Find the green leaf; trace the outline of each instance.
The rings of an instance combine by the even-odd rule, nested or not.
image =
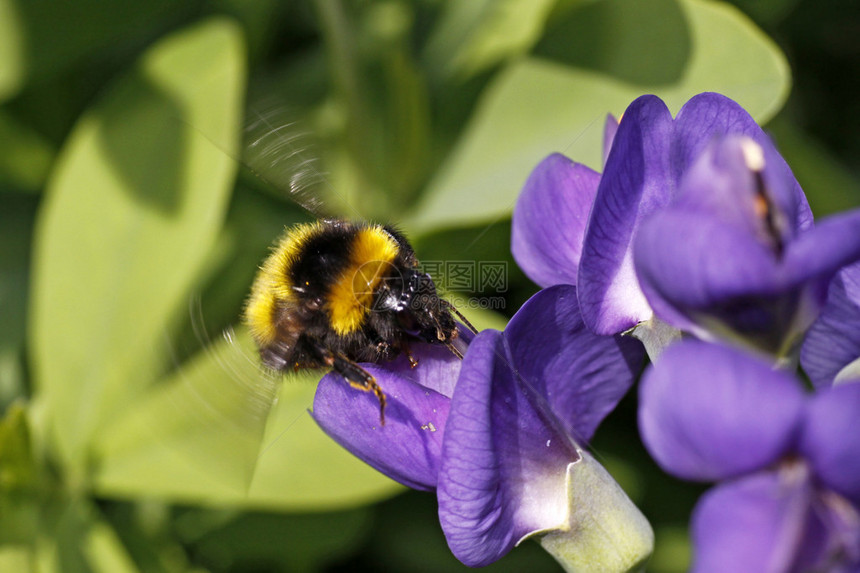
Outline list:
[[[620,10],[615,2],[594,3],[595,7],[611,7],[603,27],[591,26],[608,41],[621,44],[614,52],[625,57],[579,59],[592,69],[576,68],[535,55],[512,64],[497,75],[485,91],[474,114],[454,150],[431,183],[408,224],[421,231],[491,220],[508,216],[530,171],[543,157],[558,151],[599,170],[603,123],[607,113],[620,114],[632,100],[644,93],[654,93],[663,98],[674,112],[690,97],[703,91],[718,91],[735,99],[763,123],[779,109],[788,93],[789,75],[785,59],[773,43],[736,10],[724,4],[697,0],[650,0],[647,5],[654,8],[650,22],[660,23],[664,18],[677,19],[679,7],[690,42],[673,42],[665,46],[661,41],[662,27],[653,27],[656,45],[676,72],[666,73],[651,59],[651,43],[644,43],[649,22],[611,19]],[[655,71],[653,84],[631,72],[640,64]],[[564,17],[585,17],[582,12],[574,11]],[[641,0],[622,0],[639,6],[644,14]],[[672,57],[671,49],[683,50]],[[581,49],[594,48],[583,43]]]
[[[31,238],[37,202],[36,197],[14,194],[0,194],[0,288],[0,381],[0,411],[15,399],[25,395],[27,386],[23,363],[31,242]]]
[[[0,495],[8,492],[27,490],[36,487],[37,471],[31,442],[29,426],[24,405],[20,402],[16,402],[9,407],[0,420]]]
[[[264,375],[252,350],[235,346],[231,340],[222,340],[209,346],[167,379],[161,381],[133,408],[95,437],[94,449],[97,471],[94,479],[97,491],[108,494],[170,496],[171,492],[182,492],[179,496],[201,501],[218,501],[221,495],[243,496],[253,476],[269,412],[277,395],[276,381]],[[243,336],[244,345],[251,346]],[[129,491],[136,486],[139,491]]]
[[[21,400],[10,405],[0,419],[0,547],[6,544],[28,544],[40,529],[40,506],[44,499],[44,493],[50,486],[43,466],[38,463],[31,434],[27,410]]]
[[[512,56],[523,53],[531,48],[540,36],[547,16],[555,4],[555,0],[474,0],[467,2],[454,0],[446,3],[443,14],[428,43],[425,54],[431,73],[444,77],[452,77],[462,80],[482,71]]]
[[[27,572],[35,569],[33,561],[34,557],[32,550],[28,545],[0,545],[0,571],[14,571]]]
[[[46,399],[60,457],[81,475],[90,441],[110,419],[117,418],[162,371],[167,358],[163,342],[176,313],[184,311],[190,289],[196,284],[220,229],[237,164],[222,150],[237,150],[244,79],[244,58],[240,33],[233,23],[219,18],[167,37],[148,51],[132,74],[122,80],[77,124],[62,151],[47,190],[37,226],[29,329],[32,367],[37,388]]]
[[[54,149],[36,131],[21,123],[8,113],[0,112],[0,183],[5,188],[30,192],[41,191],[47,177],[49,169],[54,158]]]
[[[401,491],[401,487],[352,456],[324,434],[308,415],[319,373],[301,373],[278,381],[260,367],[255,347],[244,329],[214,344],[171,378],[158,385],[136,409],[100,433],[95,456],[98,469],[94,484],[100,494],[118,496],[157,496],[177,501],[297,510],[318,510],[360,505]]]
[[[691,96],[702,91],[716,91],[736,100],[762,124],[770,120],[782,107],[790,92],[791,76],[787,61],[777,45],[742,13],[732,6],[719,2],[707,2],[700,0],[685,0],[680,3],[690,24],[693,49],[681,83],[666,90],[655,92],[665,99],[674,113]]]
[[[344,562],[355,555],[361,544],[372,534],[373,512],[367,508],[334,513],[329,512],[297,515],[262,513],[246,513],[192,541],[193,552],[202,562],[229,561],[235,570],[253,570],[255,564],[266,563],[270,570],[297,572],[312,572],[326,570],[328,566]],[[194,515],[182,515],[183,526],[187,524]]]
[[[18,91],[23,83],[27,64],[25,51],[23,23],[15,0],[0,0],[0,101],[6,100]]]
[[[80,0],[73,2],[62,0],[5,0],[9,5],[6,15],[0,10],[0,23],[9,14],[15,16],[7,29],[13,30],[13,22],[18,23],[14,29],[20,63],[19,84],[49,81],[79,68],[93,60],[106,63],[113,61],[119,56],[129,55],[160,29],[164,29],[178,17],[191,12],[186,5],[168,0],[153,0],[146,2],[105,2],[101,0]],[[0,42],[11,44],[12,40],[1,37]],[[1,24],[0,31],[6,32],[7,27]]]
[[[114,530],[104,521],[95,508],[87,500],[73,499],[57,509],[57,513],[49,516],[46,525],[35,544],[35,566],[33,571],[65,573],[135,573],[139,571]]]

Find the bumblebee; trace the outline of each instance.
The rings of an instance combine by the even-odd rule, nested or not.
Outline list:
[[[330,368],[339,373],[353,387],[374,393],[380,403],[380,421],[384,425],[385,395],[373,376],[357,363],[362,362],[381,363],[405,353],[413,367],[418,364],[408,351],[411,341],[446,345],[459,359],[464,355],[456,343],[460,334],[453,312],[471,329],[475,330],[451,304],[438,296],[432,277],[420,271],[414,251],[401,232],[389,226],[340,220],[322,220],[292,227],[285,232],[257,274],[245,311],[245,320],[258,347],[263,364],[278,371],[318,368]]]

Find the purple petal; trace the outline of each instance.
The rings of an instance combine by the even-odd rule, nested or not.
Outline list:
[[[835,491],[845,496],[860,506],[860,434],[857,430],[857,423],[860,418],[860,383],[847,383],[817,392],[809,408],[800,445],[802,454],[810,461],[818,478]]]
[[[452,395],[459,376],[461,361],[446,347],[440,344],[417,343],[413,342],[410,346],[410,351],[414,360],[419,364],[413,368],[405,353],[401,353],[397,358],[383,365],[386,372],[393,374],[413,383],[435,391],[448,398]],[[468,343],[476,336],[464,326],[459,326],[460,337]]]
[[[850,363],[860,357],[860,263],[856,263],[841,270],[830,284],[827,303],[818,319],[812,326],[808,333],[801,352],[801,362],[804,369],[814,384],[818,387],[831,385],[839,372]]]
[[[540,291],[523,306],[510,321],[504,333],[514,363],[522,379],[544,398],[567,432],[583,445],[589,441],[597,427],[606,415],[611,412],[632,384],[642,365],[644,354],[643,346],[635,339],[619,336],[611,337],[595,335],[585,327],[579,312],[575,288],[571,286],[558,286]]]
[[[781,339],[785,324],[791,320],[793,313],[784,309],[777,298],[784,291],[776,258],[768,246],[707,214],[679,209],[666,209],[656,214],[643,224],[634,246],[634,257],[641,286],[658,317],[678,328],[698,333],[697,321],[706,313],[731,324],[734,329],[746,334],[767,337],[775,334]]]
[[[803,233],[794,241],[797,230],[793,225],[794,198],[791,194],[794,178],[784,178],[778,168],[777,153],[769,144],[759,147],[747,137],[730,136],[717,140],[705,150],[685,175],[675,203],[643,223],[634,246],[634,260],[642,289],[658,316],[676,327],[703,335],[704,315],[768,350],[778,350],[793,329],[802,331],[817,311],[813,295],[822,289],[813,283],[800,297],[804,284],[819,277],[810,273],[828,257],[816,252],[817,262],[802,261],[796,265],[791,254],[798,243],[804,244],[809,235],[822,233],[816,230]],[[747,153],[762,152],[764,172],[751,169]],[[770,209],[763,209],[761,192],[767,193]],[[764,189],[760,187],[759,176],[765,181]],[[784,248],[788,251],[783,261],[782,254]]]
[[[773,147],[771,140],[749,114],[737,103],[721,94],[706,92],[693,97],[681,108],[675,120],[672,152],[674,177],[680,178],[715,137],[731,134],[746,135],[764,147]],[[780,172],[779,178],[790,181],[793,204],[787,212],[794,227],[802,230],[812,227],[813,217],[806,198],[788,166],[778,153],[768,162],[774,169]]]
[[[794,284],[798,284],[820,278],[828,283],[840,268],[860,259],[860,210],[856,210],[829,217],[820,222],[812,229],[802,234],[789,244],[785,253],[786,281]]]
[[[784,471],[761,472],[739,480],[723,484],[707,492],[698,503],[693,516],[691,526],[695,555],[692,571],[696,573],[722,573],[730,571],[768,572],[785,571],[811,571],[816,564],[820,566],[829,540],[827,527],[813,508],[816,496],[802,467]],[[838,569],[813,569],[833,571]]]
[[[608,114],[604,125],[603,148],[603,165],[605,165],[607,160],[616,134],[618,129],[619,121],[612,113]]]
[[[632,263],[631,242],[642,218],[669,203],[675,190],[670,164],[669,149],[672,131],[672,118],[664,103],[654,96],[642,96],[633,102],[624,113],[600,182],[585,237],[577,284],[581,309],[585,323],[597,334],[618,334],[651,317],[651,309],[640,290]]]
[[[533,170],[526,183],[514,209],[512,221],[512,252],[515,259],[524,272],[537,284],[544,287],[559,284],[575,284],[586,224],[600,178],[598,173],[559,154],[553,154],[546,158]]]
[[[726,96],[711,92],[705,92],[695,96],[686,102],[675,118],[673,150],[675,174],[679,179],[705,149],[716,137],[730,134],[747,135],[760,144],[768,138],[759,126],[746,110]]]
[[[695,341],[686,341],[669,346],[657,363],[646,371],[640,386],[639,425],[643,441],[653,457],[668,472],[684,479],[716,481],[739,475],[765,467],[789,452],[794,443],[802,418],[804,395],[796,380],[783,372],[772,370],[768,363],[734,349]]]
[[[472,343],[464,359],[460,377],[453,397],[444,440],[437,493],[440,520],[450,548],[456,557],[469,566],[481,566],[493,562],[509,551],[522,537],[536,530],[558,526],[564,521],[567,511],[565,480],[568,464],[576,460],[577,455],[568,441],[545,421],[534,405],[532,393],[515,381],[501,333],[488,330],[482,332]]]
[[[315,396],[312,416],[322,429],[339,444],[370,465],[398,482],[415,489],[431,490],[436,486],[442,442],[451,399],[433,390],[415,383],[404,376],[379,365],[361,364],[375,377],[386,396],[385,425],[380,425],[379,403],[374,394],[351,387],[339,374],[329,373],[320,382]],[[407,374],[419,377],[438,369],[430,367],[431,361],[421,352],[420,365]]]
[[[769,143],[759,144],[747,136],[731,135],[715,139],[700,155],[683,175],[674,206],[709,214],[742,233],[757,237],[762,243],[770,246],[776,253],[780,245],[789,241],[797,234],[794,222],[795,200],[793,194],[794,178],[780,170],[778,152]],[[762,209],[763,193],[766,198],[768,209]]]

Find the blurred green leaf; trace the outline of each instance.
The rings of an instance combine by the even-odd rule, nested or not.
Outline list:
[[[114,531],[105,523],[101,520],[97,520],[91,526],[85,541],[85,554],[88,559],[90,572],[116,573],[133,573],[139,571],[133,562]]]
[[[101,494],[126,496],[143,495],[159,496],[178,501],[298,510],[319,510],[356,506],[399,492],[401,487],[352,456],[324,434],[308,414],[320,373],[303,373],[287,377],[283,383],[262,371],[255,347],[244,329],[214,344],[169,379],[161,384],[134,410],[101,432],[96,448],[97,472],[94,485]]]
[[[191,566],[189,560],[192,556],[188,554],[175,534],[173,519],[174,513],[167,502],[153,498],[146,498],[127,502],[113,502],[103,500],[98,504],[104,519],[116,533],[128,553],[139,569],[148,573],[181,573],[204,572]]]
[[[690,25],[692,48],[691,57],[680,84],[671,88],[654,92],[666,100],[674,114],[689,97],[703,91],[716,91],[736,100],[761,124],[766,123],[780,110],[789,94],[791,83],[791,73],[784,55],[777,45],[742,13],[734,7],[724,3],[699,0],[683,0],[680,4]]]
[[[410,491],[405,494],[385,502],[378,507],[374,534],[369,541],[370,562],[374,564],[374,569],[380,571],[407,571],[411,573],[465,573],[473,570],[464,565],[453,556],[438,521],[438,510],[435,496],[424,492]],[[535,542],[527,540],[516,547],[501,559],[485,567],[480,568],[481,573],[557,573],[561,570],[557,562]]]
[[[32,548],[26,545],[14,544],[16,545],[0,545],[0,571],[19,572],[27,572],[35,570],[34,557]]]
[[[594,71],[626,83],[650,85],[671,85],[679,82],[690,57],[691,45],[690,29],[681,3],[677,0],[616,0],[584,3],[562,3],[548,23],[546,31],[532,52],[533,56],[564,64],[574,68]]]
[[[244,58],[239,30],[228,20],[213,20],[173,35],[149,50],[133,74],[123,79],[77,125],[61,153],[39,216],[36,239],[30,327],[31,362],[37,387],[47,399],[58,452],[78,472],[83,469],[89,442],[110,419],[121,417],[143,388],[156,378],[166,359],[161,345],[177,312],[185,309],[186,298],[199,277],[220,228],[236,168],[235,162],[221,150],[236,150],[244,85]]]
[[[682,573],[689,570],[692,559],[692,548],[686,524],[677,524],[675,525],[665,525],[655,530],[655,549],[648,568],[665,573]]]
[[[96,464],[95,486],[99,492],[108,494],[168,496],[185,500],[219,502],[222,495],[233,499],[243,497],[252,479],[269,412],[276,397],[276,382],[262,372],[251,350],[238,347],[228,340],[222,340],[209,346],[167,379],[160,382],[132,409],[109,425],[96,437],[94,445]],[[251,346],[244,335],[241,341]]]
[[[32,129],[18,121],[8,113],[0,112],[0,183],[4,184],[14,190],[26,191],[30,192],[41,191],[46,179],[54,157],[54,150],[47,141]]]
[[[703,91],[718,91],[735,99],[763,123],[779,109],[788,93],[789,75],[784,57],[771,41],[735,9],[721,3],[698,0],[678,0],[687,25],[690,44],[683,56],[684,68],[674,83],[636,84],[612,76],[617,60],[610,58],[601,63],[609,68],[603,74],[579,69],[535,57],[525,58],[502,70],[487,89],[456,147],[431,183],[408,225],[421,231],[507,217],[530,170],[546,155],[558,151],[599,170],[603,121],[609,111],[619,116],[630,102],[643,93],[654,93],[663,98],[675,113],[690,96]],[[640,35],[614,32],[611,38],[615,43],[636,42],[618,52],[643,58],[643,65],[653,65]],[[677,6],[664,0],[649,0],[653,6],[667,9],[666,17],[675,17]],[[650,17],[658,22],[664,15],[656,11]],[[626,70],[637,67],[635,61],[624,63]],[[647,24],[639,21],[634,24],[647,30]]]
[[[0,421],[0,494],[14,490],[26,490],[36,486],[36,466],[25,409],[22,402],[16,402],[9,407]]]
[[[25,51],[23,22],[15,0],[0,0],[0,102],[14,95],[19,89],[23,83],[27,64]]]
[[[445,3],[443,13],[428,42],[424,56],[431,74],[444,78],[465,79],[503,61],[507,58],[528,51],[540,37],[546,19],[555,4],[556,0],[475,0],[467,2],[453,0]]]
[[[108,61],[119,53],[131,51],[152,35],[155,30],[162,28],[182,14],[188,14],[189,6],[167,0],[153,0],[146,2],[105,2],[101,0],[79,0],[72,2],[61,0],[12,0],[19,24],[17,38],[25,60],[24,79],[29,83],[46,81],[62,75],[89,59]]]
[[[95,508],[88,501],[76,499],[57,509],[57,513],[52,515],[35,544],[35,562],[32,570],[47,573],[136,573],[138,569],[119,540],[115,532],[100,516]]]
[[[212,254],[211,267],[206,274],[205,285],[190,298],[189,312],[183,314],[183,323],[171,339],[173,362],[180,363],[211,342],[213,334],[221,332],[233,324],[242,313],[242,307],[248,295],[254,277],[272,245],[286,228],[296,223],[310,220],[310,215],[294,204],[251,189],[246,178],[240,177],[233,194],[230,210]]]
[[[24,346],[32,227],[38,198],[31,196],[0,193],[0,278],[0,361],[0,410],[16,399],[26,395],[27,387],[23,364]]]
[[[248,47],[249,60],[256,61],[265,55],[265,51],[273,40],[276,32],[276,25],[283,16],[284,4],[275,0],[208,0],[208,2],[216,12],[226,14],[234,18],[243,26]]]
[[[37,462],[28,417],[28,413],[22,401],[10,405],[0,419],[0,548],[6,544],[26,544],[31,542],[39,528],[40,514],[40,506],[47,481],[42,473],[44,468]],[[0,571],[6,571],[0,566]]]
[[[26,321],[26,308],[28,277],[33,219],[36,211],[36,202],[34,198],[25,196],[0,194],[0,267],[0,323],[3,327],[0,331],[0,348],[11,348],[18,349],[24,341],[24,328]]]
[[[387,137],[382,182],[389,191],[391,202],[390,213],[398,213],[411,203],[427,176],[427,157],[430,151],[431,117],[429,105],[429,93],[421,72],[411,57],[409,47],[404,40],[391,47],[383,63],[385,78],[384,89],[377,99],[383,106]]]
[[[749,15],[758,22],[762,22],[773,25],[777,24],[795,11],[801,0],[733,0],[733,3],[739,7],[743,12]]]
[[[289,571],[294,573],[320,571],[327,565],[332,564],[349,557],[372,533],[372,512],[366,509],[343,512],[292,515],[253,513],[243,514],[193,541],[194,552],[200,562],[219,570],[229,567],[235,570]],[[192,515],[183,515],[181,525],[189,527]]]

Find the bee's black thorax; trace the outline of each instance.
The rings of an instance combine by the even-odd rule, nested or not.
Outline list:
[[[350,263],[350,252],[356,232],[353,226],[333,225],[308,237],[298,250],[293,263],[288,270],[288,279],[298,299],[305,301],[310,301],[323,298],[332,284],[340,277]]]

